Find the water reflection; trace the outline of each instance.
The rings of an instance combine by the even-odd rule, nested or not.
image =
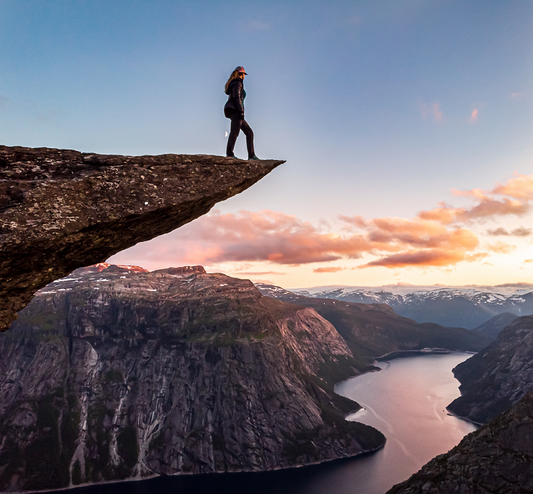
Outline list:
[[[450,370],[471,355],[461,353],[454,353],[446,355],[427,355],[400,359],[378,364],[383,370],[351,379],[336,386],[337,393],[357,400],[366,409],[348,418],[376,427],[384,433],[388,440],[386,446],[375,454],[310,467],[261,473],[216,474],[187,476],[164,477],[138,482],[129,482],[72,489],[67,494],[197,494],[383,494],[393,485],[406,479],[434,456],[446,452],[460,442],[463,436],[476,429],[473,425],[449,415],[444,408],[459,395],[458,384]]]

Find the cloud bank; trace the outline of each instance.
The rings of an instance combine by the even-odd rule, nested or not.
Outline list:
[[[344,260],[365,258],[357,268],[385,267],[390,268],[423,267],[450,267],[462,262],[480,261],[491,253],[507,254],[514,250],[515,246],[499,241],[484,245],[471,226],[510,215],[520,217],[530,212],[533,195],[533,175],[518,175],[488,191],[477,189],[465,191],[454,191],[455,195],[469,198],[471,206],[458,208],[442,203],[433,209],[422,211],[414,218],[384,217],[368,219],[358,216],[339,216],[342,233],[331,232],[325,223],[314,225],[293,215],[269,210],[255,212],[245,211],[223,214],[216,212],[198,219],[167,236],[166,240],[156,240],[149,255],[172,258],[168,265],[180,263],[214,266],[224,263],[265,262],[272,264],[293,266]],[[532,236],[532,229],[523,227],[508,231],[501,227],[487,231],[487,236],[512,238]],[[313,268],[315,273],[331,273],[354,267],[322,266]],[[168,245],[168,238],[172,238],[172,246]]]

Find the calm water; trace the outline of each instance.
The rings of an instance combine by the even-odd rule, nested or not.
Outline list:
[[[305,494],[383,494],[393,485],[406,479],[434,456],[446,452],[461,441],[462,436],[476,429],[471,424],[448,415],[444,408],[459,395],[458,384],[450,370],[471,355],[460,353],[447,355],[428,355],[398,359],[378,364],[382,371],[366,374],[337,385],[336,392],[359,402],[365,409],[348,418],[376,427],[382,431],[388,439],[385,447],[377,453],[359,458],[338,461],[318,466],[264,473],[244,474],[219,474],[157,478],[140,482],[130,482],[72,489],[67,494]]]

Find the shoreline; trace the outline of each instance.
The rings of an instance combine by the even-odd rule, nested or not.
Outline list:
[[[155,474],[140,478],[130,478],[118,480],[114,480],[92,483],[85,483],[77,485],[52,489],[17,491],[10,491],[10,494],[34,494],[64,492],[67,493],[75,489],[90,488],[97,488],[101,486],[139,482],[147,481],[160,478],[174,478],[185,477],[189,478],[197,476],[237,475],[242,474],[264,474],[309,468],[344,461],[353,460],[373,454],[385,447],[386,440],[382,445],[376,448],[362,451],[350,456],[345,456],[328,460],[296,465],[288,467],[282,467],[265,470],[255,470],[233,471],[218,472],[198,473],[179,473],[168,475],[163,475]]]
[[[450,350],[442,348],[426,348],[418,350],[415,349],[411,350],[400,350],[391,352],[375,358],[375,362],[385,362],[399,358],[414,357],[418,356],[431,355],[443,355],[455,353],[462,353],[466,354],[475,355],[476,352],[467,351],[463,350]]]
[[[67,493],[76,489],[96,487],[107,485],[122,484],[134,482],[141,482],[166,477],[170,478],[219,475],[248,474],[266,474],[276,472],[304,469],[310,467],[329,464],[334,462],[360,458],[370,455],[384,448],[387,442],[387,439],[382,445],[376,448],[362,451],[353,455],[315,462],[284,467],[274,468],[266,470],[258,470],[215,472],[203,473],[186,473],[186,472],[167,475],[152,474],[141,478],[131,478],[116,480],[112,480],[94,483],[85,483],[77,485],[52,489],[21,491],[14,492],[11,494],[33,494],[63,492]],[[395,351],[375,358],[374,363],[381,362],[386,362],[400,358],[406,358],[427,355],[442,355],[454,353],[460,353],[475,354],[475,352],[460,351],[437,348],[426,348],[419,350],[405,350]],[[334,384],[333,391],[340,396],[344,396],[336,391],[337,385],[344,383],[349,380],[359,377],[368,373],[381,371],[382,369],[378,367],[369,366],[367,370],[356,375],[347,378]],[[446,411],[451,415],[457,418],[473,424],[477,427],[484,425],[469,420],[452,413],[446,407]],[[356,402],[359,408],[351,411],[345,415],[345,419],[350,415],[366,409]]]
[[[449,415],[474,425],[479,428],[486,424],[478,422],[472,420],[467,417],[456,414],[454,412],[450,411],[448,407],[446,407],[446,411]]]

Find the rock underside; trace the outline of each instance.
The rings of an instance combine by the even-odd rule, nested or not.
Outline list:
[[[351,456],[383,447],[385,437],[373,428],[344,420],[344,415],[360,406],[333,393],[334,382],[356,374],[356,360],[336,329],[312,309],[299,307],[262,296],[249,281],[230,278],[220,274],[206,274],[201,267],[150,272],[105,265],[79,270],[40,291],[7,332],[0,334],[0,490],[14,490],[56,488],[96,482],[170,474],[265,470],[302,465]]]
[[[217,203],[245,190],[283,162],[271,160],[249,161],[205,155],[118,156],[81,153],[76,151],[42,148],[38,149],[0,146],[0,297],[0,331],[5,330],[38,289],[80,267],[102,262],[117,252],[175,229],[206,213]]]

